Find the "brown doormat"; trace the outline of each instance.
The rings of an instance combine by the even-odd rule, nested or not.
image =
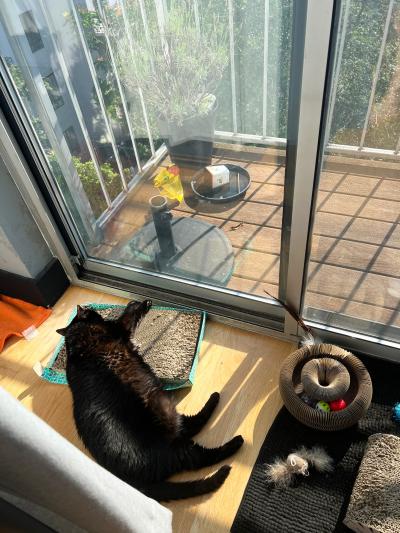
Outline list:
[[[194,380],[200,348],[204,333],[206,313],[201,311],[168,307],[153,306],[140,323],[136,330],[133,340],[138,346],[143,359],[147,362],[159,378],[163,381],[165,389],[173,389],[191,386]],[[42,378],[53,383],[67,384],[65,369],[66,363],[66,351],[64,337],[62,337],[46,367],[35,365],[34,369]],[[83,306],[96,310],[105,319],[117,319],[122,313],[126,306],[107,304],[95,304],[91,303]],[[69,319],[70,323],[76,314],[75,309]]]

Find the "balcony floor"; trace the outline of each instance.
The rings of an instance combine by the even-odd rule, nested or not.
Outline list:
[[[400,182],[392,177],[373,177],[352,171],[352,173],[340,171],[323,172],[318,197],[318,210],[316,215],[309,273],[309,289],[306,299],[306,307],[345,315],[396,327],[400,326],[398,303],[400,292],[399,270],[400,260]],[[278,291],[282,214],[285,169],[283,165],[260,162],[250,162],[248,152],[238,152],[229,158],[222,156],[215,157],[213,163],[234,163],[246,168],[251,177],[251,184],[244,199],[236,204],[226,204],[216,212],[214,208],[207,213],[190,208],[184,201],[172,214],[177,215],[203,219],[221,228],[232,244],[235,257],[234,273],[227,286],[231,289],[266,297],[265,290],[276,296]],[[98,256],[110,259],[150,217],[148,199],[158,192],[148,178],[129,194],[120,210],[107,225],[103,242],[94,253]],[[159,166],[167,166],[170,162],[167,156]],[[353,169],[366,173],[365,165]]]

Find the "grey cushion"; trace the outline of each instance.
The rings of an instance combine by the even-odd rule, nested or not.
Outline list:
[[[390,434],[376,434],[369,437],[366,449],[353,490],[344,523],[348,527],[356,532],[393,533],[400,533],[400,438]]]

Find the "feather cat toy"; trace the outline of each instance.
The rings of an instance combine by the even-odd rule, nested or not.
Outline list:
[[[333,471],[333,459],[327,454],[323,448],[316,446],[308,449],[303,446],[288,455],[287,459],[277,459],[271,464],[266,465],[267,482],[273,483],[280,488],[286,488],[291,485],[293,480],[296,475],[309,476],[309,468],[313,467],[317,472],[326,473]]]

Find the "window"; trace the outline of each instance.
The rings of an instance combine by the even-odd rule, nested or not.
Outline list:
[[[39,30],[34,19],[33,14],[31,10],[25,12],[20,15],[20,20],[22,25],[30,47],[33,53],[45,47],[44,46]]]
[[[336,52],[326,129],[326,142],[322,160],[312,237],[310,260],[304,304],[304,315],[308,320],[390,341],[400,341],[400,317],[399,312],[400,216],[399,151],[400,145],[399,108],[400,96],[397,75],[400,67],[398,18],[399,10],[394,2],[344,2],[337,40]]]
[[[44,24],[48,58],[35,56],[18,48],[18,38],[11,23],[5,29],[5,38],[21,71],[9,68],[15,87],[29,102],[21,112],[40,119],[48,140],[42,145],[49,159],[57,162],[66,185],[58,191],[55,175],[45,178],[67,220],[66,231],[81,253],[82,275],[147,296],[158,290],[176,303],[214,309],[216,314],[278,330],[292,340],[300,333],[298,326],[270,297],[278,297],[309,321],[321,339],[355,349],[355,342],[369,343],[369,350],[392,350],[394,343],[400,347],[399,278],[400,247],[399,124],[399,5],[395,0],[359,0],[294,2],[290,0],[220,0],[192,2],[162,2],[127,0],[94,3],[87,9],[76,0],[68,2],[68,18],[59,2],[24,0]],[[11,2],[3,4],[9,20],[14,16]],[[53,65],[42,80],[40,64]],[[64,114],[58,118],[52,111],[64,103]],[[83,230],[74,226],[76,212],[81,216]],[[39,35],[29,14],[29,33]],[[165,61],[166,41],[170,61]]]
[[[43,81],[47,91],[50,99],[55,110],[56,110],[64,105],[64,101],[60,91],[60,89],[55,76],[53,72],[46,77],[43,77]]]

